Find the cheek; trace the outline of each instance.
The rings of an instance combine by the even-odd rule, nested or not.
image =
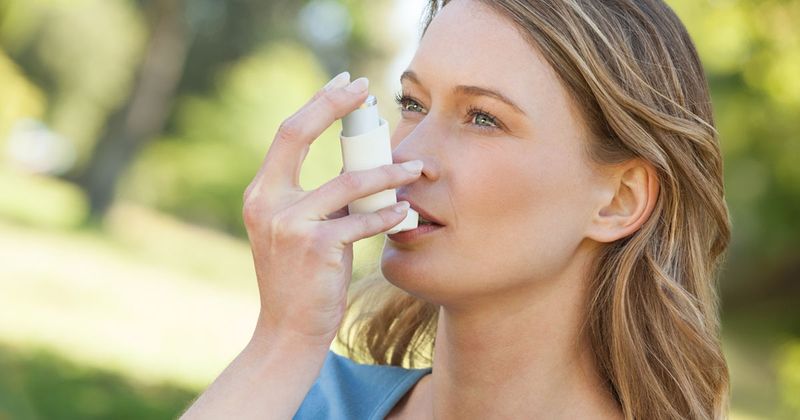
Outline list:
[[[518,150],[493,156],[482,153],[478,164],[458,178],[454,198],[459,225],[455,231],[458,240],[454,241],[454,246],[467,247],[462,252],[475,258],[475,262],[491,260],[490,266],[529,276],[534,273],[522,274],[526,270],[536,270],[543,274],[561,266],[581,240],[586,211],[584,168],[570,151],[539,149]]]
[[[571,163],[562,156],[527,150],[518,150],[512,149],[502,153],[490,154],[485,152],[465,157],[464,161],[476,162],[469,169],[459,170],[459,175],[454,178],[454,198],[456,209],[460,222],[467,222],[482,234],[484,230],[523,225],[554,214],[553,210],[559,208],[564,202],[569,200],[570,191],[564,189],[571,184],[570,168]]]

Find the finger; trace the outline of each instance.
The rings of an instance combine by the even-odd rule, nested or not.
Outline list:
[[[386,190],[398,187],[415,180],[420,176],[423,162],[416,160],[398,164],[383,165],[373,169],[347,172],[340,175],[327,182],[315,190],[308,193],[296,204],[298,211],[313,220],[323,220],[323,216],[332,212],[358,199]]]
[[[322,222],[327,225],[325,229],[331,229],[332,235],[340,239],[342,245],[347,245],[362,239],[370,237],[389,230],[404,220],[407,214],[410,204],[406,201],[402,201],[398,203],[371,213],[362,213],[352,214],[342,218]]]
[[[326,92],[335,89],[341,88],[347,86],[350,82],[351,77],[349,71],[345,71],[333,77],[324,87],[317,91],[313,97],[304,105],[304,107],[313,102]]]
[[[338,89],[347,86],[350,82],[350,73],[346,71],[335,76],[323,87],[318,90],[297,112],[306,108],[312,103],[325,93],[334,89]],[[267,161],[271,160],[271,155],[270,151],[272,148],[270,147],[257,173],[251,186],[263,185],[268,184],[262,177]],[[308,152],[308,148],[306,148],[299,158],[300,166],[304,160]],[[296,176],[299,178],[299,172]]]
[[[325,86],[321,88],[304,104],[299,108],[297,112],[302,110],[307,107],[328,91],[335,89],[342,88],[346,86],[350,83],[350,73],[346,71],[333,77]]]
[[[328,214],[325,218],[326,219],[334,219],[342,217],[349,215],[349,209],[347,205],[346,205],[332,213]],[[343,166],[339,173],[340,175],[345,172],[344,171],[344,167]]]
[[[263,176],[269,179],[271,183],[279,183],[292,187],[299,187],[300,168],[308,152],[310,146],[317,137],[336,120],[343,117],[357,108],[366,99],[368,92],[368,79],[360,78],[346,86],[325,91],[314,100],[284,121],[279,128],[267,154],[263,167]]]

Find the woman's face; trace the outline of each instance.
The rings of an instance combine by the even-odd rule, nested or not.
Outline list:
[[[414,207],[421,208],[445,226],[406,243],[387,238],[382,257],[382,273],[392,284],[435,304],[455,304],[493,296],[512,296],[554,280],[577,260],[573,257],[582,246],[592,245],[583,233],[599,200],[592,187],[598,178],[583,152],[586,139],[581,119],[555,74],[543,57],[523,39],[512,24],[476,0],[457,0],[448,4],[432,21],[402,80],[402,117],[392,137],[394,162],[421,159],[425,165],[421,179],[398,190],[400,198],[407,197]]]

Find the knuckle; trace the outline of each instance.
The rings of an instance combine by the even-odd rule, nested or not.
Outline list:
[[[276,140],[281,142],[292,141],[300,137],[301,137],[303,128],[302,125],[295,115],[281,122],[276,135]]]
[[[242,215],[245,226],[253,228],[259,226],[263,219],[264,215],[268,214],[268,210],[264,204],[258,200],[252,199],[248,191],[246,191],[242,209]]]
[[[322,264],[324,267],[337,269],[342,266],[342,260],[338,253],[332,251],[336,248],[330,245],[336,241],[331,233],[326,230],[318,228],[308,234],[307,239],[306,253],[317,263]]]
[[[341,101],[337,91],[333,90],[325,93],[320,98],[322,105],[331,109],[335,110],[341,107]]]
[[[339,270],[343,268],[343,262],[341,258],[336,253],[324,250],[325,249],[319,249],[314,255],[315,261],[319,264],[328,269]]]
[[[255,227],[258,222],[258,212],[255,205],[250,203],[246,198],[243,205],[242,213],[243,221],[246,227]]]
[[[293,220],[289,215],[285,209],[272,215],[269,221],[269,229],[272,239],[279,242],[286,241],[294,241],[298,236],[303,236]]]
[[[377,220],[380,227],[383,227],[390,224],[394,221],[395,225],[397,222],[393,220],[394,213],[389,211],[384,211],[377,212]]]
[[[309,243],[319,245],[327,243],[330,235],[322,229],[318,228],[308,234]],[[314,246],[313,249],[317,250],[322,249],[322,246]]]
[[[326,93],[326,91],[322,89],[320,89],[313,95],[309,101],[309,103],[312,103],[317,100],[321,97]]]
[[[390,165],[385,165],[381,167],[381,171],[384,175],[384,178],[389,182],[396,182],[404,179],[405,175],[404,171],[396,165],[392,164],[388,164]]]
[[[243,213],[248,210],[248,207],[252,205],[250,202],[251,192],[253,188],[253,184],[251,182],[244,191],[242,195],[243,211]]]
[[[362,186],[363,183],[358,173],[354,172],[346,172],[338,177],[339,181],[341,187],[347,190],[359,190]]]
[[[252,206],[255,199],[258,195],[257,193],[254,193],[254,191],[257,187],[259,183],[258,178],[254,178],[248,185],[245,189],[242,196],[242,201],[245,208],[249,205]]]
[[[242,216],[245,226],[249,229],[255,229],[262,230],[270,227],[269,221],[277,208],[276,201],[268,194],[264,191],[260,190],[258,177],[252,181],[245,190],[243,194],[242,209]]]
[[[341,258],[337,257],[331,253],[329,253],[324,256],[320,259],[321,264],[327,268],[335,270],[340,271],[344,268],[344,264]]]
[[[365,232],[369,232],[379,228],[385,223],[384,217],[381,213],[373,214],[359,214],[360,223],[362,227]]]

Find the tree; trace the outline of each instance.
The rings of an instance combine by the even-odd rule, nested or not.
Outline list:
[[[186,8],[184,0],[166,0],[149,2],[147,14],[152,22],[151,36],[131,94],[125,104],[109,117],[105,132],[99,140],[85,170],[77,180],[88,194],[90,214],[95,217],[102,217],[112,202],[118,178],[145,143],[163,130],[171,109],[173,101],[183,73],[191,40],[190,32],[185,20]]]

